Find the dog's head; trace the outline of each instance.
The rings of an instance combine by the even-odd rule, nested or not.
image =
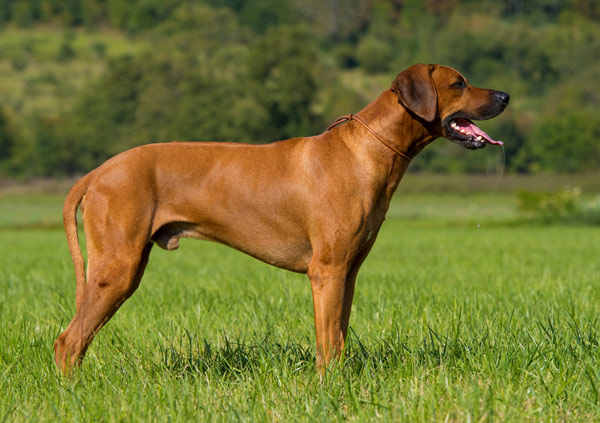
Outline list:
[[[508,93],[494,90],[478,88],[470,85],[466,78],[454,69],[445,66],[416,64],[399,74],[392,84],[392,90],[398,97],[398,101],[410,112],[426,122],[426,126],[430,128],[435,136],[442,136],[468,149],[476,149],[484,147],[486,143],[493,144],[503,144],[494,140],[482,130],[475,125],[471,120],[483,120],[492,118],[498,115],[506,108],[510,97]]]

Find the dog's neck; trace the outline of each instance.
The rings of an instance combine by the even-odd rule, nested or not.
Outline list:
[[[430,125],[410,113],[398,102],[398,98],[390,89],[383,93],[379,97],[357,113],[368,126],[372,130],[398,150],[414,158],[428,144],[436,138],[434,124]],[[370,171],[364,175],[369,175],[372,179],[378,212],[382,221],[389,206],[392,197],[410,162],[393,151],[371,134],[357,122],[340,126],[340,131],[347,131],[350,136],[337,138],[343,141],[360,161],[368,161]]]
[[[415,116],[400,104],[396,95],[390,89],[382,93],[379,97],[357,113],[370,128],[395,148],[413,158],[425,148],[425,146],[438,137],[435,123],[430,124]],[[374,176],[380,183],[384,183],[387,187],[390,199],[403,175],[408,168],[409,161],[396,153],[362,128],[360,124],[354,123],[353,131],[361,131],[361,136],[349,138],[354,145],[352,149],[358,157],[370,161]]]
[[[387,90],[375,100],[362,109],[358,114],[376,132],[399,150],[414,158],[419,153],[432,141],[438,137],[435,133],[434,125],[430,124],[415,116],[401,105],[398,101],[398,97],[391,90]]]

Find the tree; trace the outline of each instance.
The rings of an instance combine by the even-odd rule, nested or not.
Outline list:
[[[589,170],[597,170],[600,159],[600,119],[596,111],[591,109],[559,110],[554,114],[542,117],[538,121],[524,149],[520,159],[528,164],[528,171],[544,170],[564,173]]]
[[[283,27],[270,30],[255,45],[249,58],[250,78],[256,81],[260,86],[255,94],[268,113],[270,122],[264,132],[266,140],[272,140],[312,134],[323,129],[324,123],[314,111],[314,106],[319,89],[317,74],[319,65],[316,52],[310,40],[310,35],[304,29],[297,27]]]
[[[13,148],[15,144],[15,133],[13,124],[8,114],[4,109],[0,108],[0,163],[5,162],[10,159],[13,153]]]

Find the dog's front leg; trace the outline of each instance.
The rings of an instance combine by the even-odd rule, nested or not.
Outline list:
[[[346,298],[346,281],[348,270],[348,265],[341,265],[335,266],[312,263],[308,272],[311,284],[313,297],[317,353],[317,366],[320,373],[324,373],[326,365],[340,356],[344,346],[345,334],[342,325],[344,305]]]

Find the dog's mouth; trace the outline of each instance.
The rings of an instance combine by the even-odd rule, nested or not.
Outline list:
[[[446,119],[444,123],[445,137],[458,144],[464,147],[472,150],[482,148],[487,144],[498,145],[503,145],[503,141],[497,141],[492,138],[469,119],[460,117],[451,117]]]

